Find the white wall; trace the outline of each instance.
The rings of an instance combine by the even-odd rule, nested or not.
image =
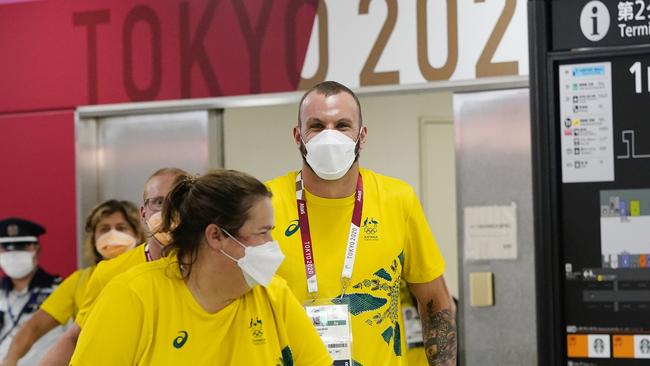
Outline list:
[[[292,129],[298,119],[295,105],[281,105],[279,106],[226,109],[223,116],[224,136],[224,166],[229,169],[241,170],[251,174],[263,181],[268,180],[291,170],[300,169],[301,159],[292,137]]]
[[[458,298],[458,289],[459,273],[457,269],[458,257],[456,204],[456,173],[454,157],[455,153],[454,126],[452,121],[426,117],[421,120],[420,132],[422,136],[420,142],[421,158],[421,182],[422,186],[421,199],[424,211],[432,230],[435,234],[438,246],[447,264],[447,269],[445,273],[445,278],[452,294]]]
[[[360,161],[364,166],[375,170],[383,174],[393,176],[404,180],[413,186],[416,192],[420,193],[420,171],[419,122],[421,117],[427,116],[439,119],[453,120],[452,93],[425,93],[427,94],[373,97],[363,98],[361,100],[365,123],[368,128],[368,141]]]
[[[435,197],[435,194],[423,195],[421,190],[420,153],[420,121],[423,116],[435,120],[453,120],[452,93],[422,93],[405,95],[360,97],[365,125],[368,129],[367,145],[361,154],[361,165],[386,175],[397,177],[411,184],[420,197]],[[224,112],[224,149],[225,167],[245,171],[264,181],[291,170],[300,169],[301,159],[292,137],[292,128],[297,124],[297,103],[290,105],[229,109]],[[437,238],[448,238],[439,243],[442,253],[455,253],[457,231],[455,226],[437,222],[431,222],[432,216],[447,215],[456,218],[456,207],[445,207],[429,203],[428,209],[430,224]],[[458,293],[457,275],[458,267],[455,254],[447,257],[447,277],[450,290],[456,297]],[[454,192],[455,178],[445,191]],[[429,182],[436,178],[436,171],[429,171]],[[448,152],[447,160],[454,161],[453,150]],[[439,210],[436,214],[432,214],[432,210]]]
[[[451,93],[427,93],[406,95],[365,97],[360,99],[365,123],[368,129],[368,140],[360,159],[362,166],[373,169],[383,174],[400,178],[411,184],[419,194],[420,191],[419,154],[419,118],[425,116],[451,120],[453,115]],[[299,169],[301,160],[291,132],[297,121],[297,104],[293,105],[227,109],[224,113],[224,145],[225,167],[249,172],[262,180],[267,180],[290,170]]]

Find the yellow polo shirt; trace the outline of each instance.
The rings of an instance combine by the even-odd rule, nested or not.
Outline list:
[[[70,365],[74,366],[167,365],[256,365],[287,366],[291,365],[330,366],[332,361],[326,349],[300,304],[288,288],[284,280],[276,276],[267,288],[257,286],[216,313],[208,313],[197,302],[182,278],[175,257],[160,260],[138,266],[111,281],[101,294],[83,328]]]
[[[55,319],[59,324],[63,325],[67,323],[70,319],[74,319],[78,313],[85,295],[89,280],[97,265],[94,265],[86,268],[77,270],[65,279],[45,301],[41,305],[39,308]]]
[[[364,197],[358,247],[351,282],[344,297],[349,300],[353,341],[352,355],[353,361],[364,366],[387,365],[396,366],[407,365],[406,348],[400,301],[400,283],[402,278],[410,283],[424,283],[432,281],[444,273],[445,264],[428,225],[419,201],[412,188],[403,181],[375,173],[367,169],[359,169],[363,179]],[[341,276],[354,204],[354,196],[337,199],[329,199],[316,196],[306,191],[307,208],[320,298],[331,299],[342,296]],[[272,192],[276,227],[273,232],[274,239],[278,241],[286,257],[277,274],[286,279],[287,283],[299,300],[309,300],[296,200],[296,171],[266,183]]]
[[[147,258],[145,252],[146,245],[140,245],[135,248],[128,251],[111,260],[100,262],[89,280],[83,301],[75,320],[79,327],[83,328],[85,322],[91,309],[99,295],[104,288],[114,277],[127,271],[136,265],[147,262]]]

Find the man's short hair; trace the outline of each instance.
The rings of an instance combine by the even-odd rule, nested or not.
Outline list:
[[[335,81],[324,81],[317,84],[306,91],[303,95],[301,99],[299,104],[298,115],[298,121],[299,127],[302,122],[300,116],[303,103],[307,96],[313,92],[320,94],[327,97],[341,93],[347,93],[352,96],[357,105],[360,125],[362,122],[362,117],[361,106],[357,96],[352,90],[342,84]]]
[[[143,201],[147,199],[146,194],[146,188],[149,182],[154,178],[160,176],[167,175],[171,175],[175,177],[189,175],[187,172],[181,169],[173,167],[167,167],[159,169],[149,176],[144,185],[145,189],[145,192],[143,192]]]

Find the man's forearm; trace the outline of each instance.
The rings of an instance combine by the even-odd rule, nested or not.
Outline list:
[[[420,314],[422,325],[424,346],[428,361],[431,366],[455,366],[457,355],[457,338],[455,314],[455,309],[452,302],[451,307],[439,309],[434,306],[434,301],[432,300],[423,306],[420,306]]]

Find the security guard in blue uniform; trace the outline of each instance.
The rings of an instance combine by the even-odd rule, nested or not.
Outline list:
[[[45,228],[35,222],[18,218],[8,218],[0,221],[0,267],[6,275],[0,281],[0,359],[4,358],[13,338],[22,324],[26,322],[58,285],[60,278],[49,274],[38,266],[38,255],[40,251],[39,237],[45,233]],[[33,365],[57,338],[61,330],[55,333],[48,334],[36,343],[27,355],[22,359],[19,365]]]

